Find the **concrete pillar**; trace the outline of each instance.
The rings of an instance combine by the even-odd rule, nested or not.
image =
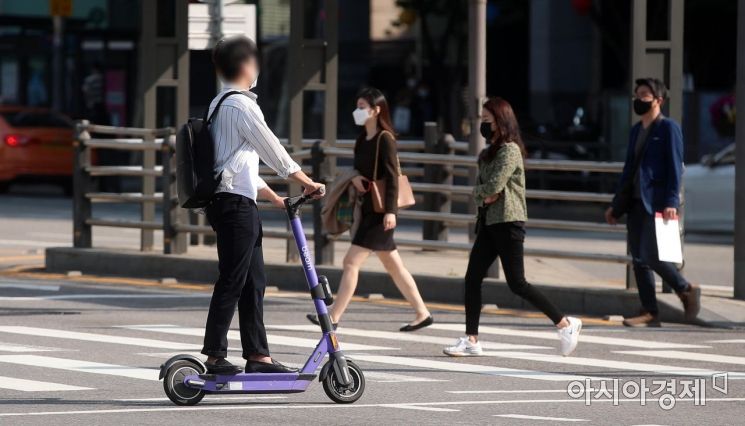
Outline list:
[[[737,11],[738,16],[737,31],[737,70],[736,93],[736,107],[739,112],[736,119],[736,146],[735,205],[735,242],[734,295],[736,299],[745,300],[745,0],[739,0]]]

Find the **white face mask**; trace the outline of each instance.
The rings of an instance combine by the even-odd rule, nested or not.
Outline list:
[[[361,126],[365,125],[366,121],[370,117],[370,113],[368,108],[357,108],[352,113],[354,121],[357,126]]]

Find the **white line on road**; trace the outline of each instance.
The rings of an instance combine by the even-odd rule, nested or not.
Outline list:
[[[508,394],[531,393],[567,393],[567,389],[552,390],[540,389],[532,389],[528,390],[478,390],[456,391],[446,391],[447,393],[458,394]]]
[[[727,339],[723,340],[715,340],[707,341],[707,343],[716,343],[741,344],[745,344],[745,339]]]
[[[71,294],[48,296],[17,296],[19,297],[6,296],[0,297],[0,301],[33,301],[56,300],[87,300],[92,299],[96,300],[113,299],[151,299],[174,298],[210,298],[211,294],[202,294],[198,293],[188,294],[181,293],[165,294],[113,294],[108,293],[104,294]]]
[[[681,351],[674,351],[612,351],[615,353],[654,357],[670,359],[674,359],[690,361],[699,361],[717,363],[741,365],[745,365],[745,357],[741,357],[724,355],[701,353]]]
[[[153,348],[177,350],[199,350],[203,346],[199,345],[182,343],[150,339],[108,335],[91,333],[77,332],[62,330],[20,326],[0,326],[0,332],[7,333],[12,333],[31,336],[45,337],[94,342],[146,347]]]
[[[273,395],[261,396],[222,396],[218,396],[220,401],[240,401],[263,400],[267,400],[286,399],[286,396]],[[156,397],[154,398],[142,398],[120,399],[114,399],[114,401],[123,402],[164,402],[171,401],[166,397]]]
[[[452,345],[454,342],[452,338],[408,333],[409,334],[372,330],[366,330],[353,328],[341,327],[336,331],[340,337],[342,349],[346,349],[346,345],[343,340],[345,335],[372,338],[392,340],[400,342],[407,342],[428,343],[446,346]],[[500,350],[544,350],[553,348],[544,346],[524,345],[502,343],[482,342],[483,349]],[[290,331],[299,331],[318,332],[319,326],[309,325],[267,325],[267,329]]]
[[[570,418],[552,417],[538,416],[515,414],[498,414],[493,417],[511,418],[515,419],[532,420],[540,420],[558,422],[586,422],[590,420],[582,419]]]
[[[30,290],[46,291],[50,291],[54,292],[59,291],[60,287],[59,285],[39,285],[35,284],[15,283],[0,283],[0,289],[5,289],[10,288]]]
[[[580,338],[580,347],[585,343],[593,343],[597,344],[647,349],[680,349],[703,348],[710,348],[710,346],[670,343],[656,341],[598,336],[582,334]],[[512,329],[497,327],[479,326],[479,334],[487,334],[551,340],[557,340],[557,334],[554,332],[546,332],[521,329]],[[462,332],[463,326],[460,324],[434,324],[429,327],[433,329],[455,331]]]
[[[158,381],[159,370],[155,369],[149,369],[77,360],[43,356],[23,354],[25,355],[0,355],[0,362],[22,365],[87,373],[99,374],[117,376],[139,379]]]
[[[182,327],[174,325],[167,325],[159,324],[157,325],[135,325],[119,326],[127,329],[154,332],[204,337],[204,328]],[[319,342],[321,334],[318,328],[319,339],[311,339],[268,334],[267,338],[270,345],[275,345],[305,348],[315,348]],[[399,348],[358,344],[345,344],[344,349],[365,351],[376,350],[399,350]],[[240,332],[232,330],[227,333],[230,340],[240,340]]]
[[[442,412],[459,412],[459,409],[454,409],[438,407],[433,407],[413,405],[401,404],[382,404],[381,407],[391,408],[395,408],[413,410],[427,411]]]
[[[577,357],[564,357],[559,355],[547,354],[537,354],[525,352],[484,352],[484,356],[512,359],[535,361],[561,364],[578,366],[597,367],[612,369],[638,371],[648,372],[667,375],[680,375],[702,377],[706,377],[716,374],[723,372],[704,369],[655,364],[630,362],[601,359]],[[733,378],[744,376],[745,372],[731,372],[729,373]]]
[[[320,403],[318,404],[290,404],[242,405],[206,405],[190,407],[162,407],[84,410],[15,412],[11,413],[0,413],[0,417],[54,416],[72,416],[90,414],[96,415],[159,412],[187,413],[193,411],[240,411],[290,409],[308,410],[310,409],[329,410],[333,409],[348,410],[371,408],[385,408],[387,404],[336,404]],[[533,399],[519,400],[465,401],[422,402],[400,403],[395,405],[402,405],[430,407],[470,405],[511,405],[526,404],[577,403],[585,404],[584,399]],[[745,398],[707,398],[707,403],[728,402],[745,402]],[[693,398],[678,398],[675,402],[694,402]],[[613,402],[613,399],[598,399],[592,403],[604,403]],[[625,403],[632,402],[642,402],[638,399],[622,399],[619,401]],[[644,401],[648,403],[658,402],[658,398],[648,398]]]
[[[63,384],[41,381],[21,379],[9,377],[0,376],[0,388],[27,392],[58,391],[70,391],[91,390],[92,388],[74,386]]]
[[[516,369],[485,365],[465,363],[440,361],[434,360],[394,356],[351,354],[348,356],[354,360],[358,360],[368,362],[420,368],[452,372],[469,373],[475,373],[487,375],[539,380],[550,381],[569,381],[591,379],[599,380],[599,378],[580,375],[553,373],[529,370]]]
[[[47,352],[62,351],[62,349],[56,348],[36,346],[32,346],[10,343],[0,342],[0,352],[14,352],[18,353],[35,352]]]

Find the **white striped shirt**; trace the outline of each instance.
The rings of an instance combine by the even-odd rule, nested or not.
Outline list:
[[[215,143],[215,176],[222,172],[222,180],[216,191],[234,193],[256,200],[258,191],[268,185],[259,176],[259,158],[282,177],[286,178],[291,174],[301,170],[300,166],[293,160],[267,125],[262,112],[256,101],[257,95],[247,90],[240,90],[247,95],[235,94],[228,97],[221,105],[210,126],[210,132]],[[226,86],[211,102],[208,113],[210,115],[220,98],[229,91],[238,89]]]

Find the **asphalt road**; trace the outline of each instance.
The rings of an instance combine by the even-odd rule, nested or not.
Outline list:
[[[330,401],[316,382],[303,394],[207,396],[197,407],[177,407],[167,400],[157,376],[157,366],[174,353],[198,353],[210,287],[156,287],[145,281],[132,282],[92,277],[73,279],[47,275],[19,274],[6,271],[0,274],[0,425],[136,424],[140,425],[251,424],[560,424],[567,422],[616,425],[741,424],[745,409],[745,390],[740,379],[745,378],[745,337],[739,332],[676,325],[656,330],[633,330],[587,318],[579,347],[572,357],[563,358],[555,352],[556,339],[548,320],[534,313],[506,311],[483,316],[481,338],[487,344],[485,357],[454,359],[443,356],[440,350],[461,334],[464,316],[458,307],[433,306],[436,326],[410,335],[397,332],[398,327],[412,317],[410,310],[394,301],[354,302],[339,331],[342,349],[364,369],[368,387],[358,403],[340,406]],[[321,333],[305,321],[304,315],[313,308],[306,294],[272,293],[267,296],[265,317],[273,356],[286,363],[302,364]],[[705,405],[696,405],[692,396],[682,395],[683,385],[705,379]],[[617,406],[611,396],[592,391],[589,406],[580,392],[588,379],[591,387],[613,391],[613,379],[620,380]],[[714,389],[711,374],[728,372],[727,393]],[[632,383],[644,381],[648,388],[643,404]],[[239,342],[231,339],[231,357],[240,362]],[[670,403],[675,393],[674,408],[666,410],[659,406]]]

